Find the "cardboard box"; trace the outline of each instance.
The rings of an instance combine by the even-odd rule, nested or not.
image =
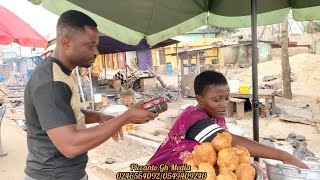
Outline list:
[[[145,78],[140,78],[140,86],[141,92],[143,92],[151,90],[157,87],[157,79],[154,77],[143,77]]]

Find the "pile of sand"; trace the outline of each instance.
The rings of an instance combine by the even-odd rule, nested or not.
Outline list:
[[[291,72],[294,73],[296,78],[293,84],[300,85],[309,85],[313,86],[320,87],[320,56],[306,53],[303,53],[290,57]],[[281,60],[273,60],[265,62],[258,64],[258,79],[259,85],[268,84],[272,84],[273,81],[267,82],[263,82],[262,79],[265,76],[280,74],[282,73]],[[251,84],[252,80],[252,69],[251,67],[238,75],[238,79],[239,78],[241,82]],[[281,81],[281,77],[279,79],[275,81]]]

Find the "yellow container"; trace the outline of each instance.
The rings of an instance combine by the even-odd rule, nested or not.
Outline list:
[[[123,131],[125,132],[129,132],[133,131],[134,127],[134,124],[130,123],[123,126]]]
[[[240,84],[239,91],[241,94],[247,94],[249,91],[249,85],[247,84]]]

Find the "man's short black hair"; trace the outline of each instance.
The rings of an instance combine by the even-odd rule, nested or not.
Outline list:
[[[224,75],[221,73],[214,71],[205,71],[196,76],[194,83],[194,88],[195,94],[200,96],[204,95],[207,89],[211,86],[223,85],[227,85],[228,84],[226,79]]]
[[[70,10],[61,14],[61,15],[58,20],[57,25],[57,37],[59,33],[62,34],[69,33],[74,30],[79,31],[83,31],[85,26],[96,27],[97,27],[97,25],[95,21],[87,15],[79,11],[74,10]]]

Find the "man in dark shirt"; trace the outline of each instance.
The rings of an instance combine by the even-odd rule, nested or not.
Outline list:
[[[37,66],[27,84],[25,90],[25,114],[27,127],[28,129],[27,134],[28,154],[25,171],[25,180],[37,180],[58,180],[62,179],[69,180],[82,180],[87,179],[85,168],[88,160],[87,151],[96,147],[104,142],[120,130],[122,126],[128,123],[144,123],[155,118],[158,115],[147,111],[142,108],[142,102],[138,103],[123,114],[115,118],[94,111],[81,110],[80,99],[76,82],[76,77],[72,70],[78,66],[83,67],[90,67],[98,54],[97,46],[99,38],[99,33],[97,29],[97,24],[88,16],[80,12],[71,10],[62,14],[58,20],[57,27],[56,47],[51,57],[44,60],[41,64]],[[98,123],[101,124],[90,128],[86,128],[85,124]]]

